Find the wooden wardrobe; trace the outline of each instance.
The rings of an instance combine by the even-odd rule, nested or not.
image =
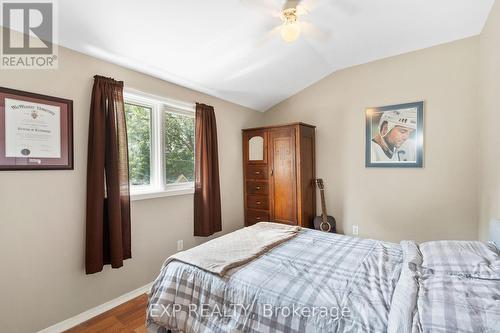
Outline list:
[[[270,221],[306,227],[313,227],[313,220],[316,214],[315,163],[315,126],[302,123],[294,123],[285,125],[247,129],[243,129],[243,153],[245,225],[251,225],[261,221]]]

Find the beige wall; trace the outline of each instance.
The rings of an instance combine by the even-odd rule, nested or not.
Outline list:
[[[500,124],[500,2],[496,1],[480,38],[480,60],[481,68],[480,72],[482,124],[480,131],[481,143],[480,147],[481,153],[481,193],[480,238],[486,240],[488,236],[488,223],[491,218],[500,218],[500,130],[499,132]]]
[[[66,98],[74,100],[75,171],[0,172],[0,332],[31,332],[47,327],[151,282],[157,275],[163,260],[175,251],[177,239],[183,239],[187,248],[202,241],[193,237],[192,214],[192,195],[170,197],[132,202],[132,259],[126,261],[123,268],[116,270],[106,269],[100,273],[88,276],[84,274],[85,199],[87,139],[90,97],[94,74],[101,74],[125,81],[126,86],[150,93],[185,101],[197,101],[215,106],[218,125],[223,223],[224,233],[243,227],[241,128],[258,125],[263,114],[248,109],[65,49],[60,48],[59,70],[8,71],[0,70],[0,86]]]
[[[478,115],[478,38],[475,37],[338,71],[269,110],[265,115],[266,124],[301,121],[317,125],[317,175],[325,180],[327,207],[339,222],[339,229],[351,235],[353,225],[358,225],[360,236],[393,241],[412,239],[420,241],[438,239],[477,239],[478,222],[478,132],[474,128]],[[425,142],[424,169],[388,169],[364,168],[365,136],[364,108],[411,102],[425,100]]]

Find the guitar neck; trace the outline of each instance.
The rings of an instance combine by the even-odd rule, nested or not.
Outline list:
[[[325,202],[324,189],[320,189],[321,199],[322,215],[324,219],[327,215],[326,204]]]

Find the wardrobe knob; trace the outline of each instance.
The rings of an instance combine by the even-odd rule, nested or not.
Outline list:
[[[261,188],[262,187],[258,186],[257,185],[256,190],[260,190]]]

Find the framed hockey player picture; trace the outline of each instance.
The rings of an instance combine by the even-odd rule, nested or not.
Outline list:
[[[371,108],[367,108],[365,112],[366,126],[366,134],[365,163],[366,167],[392,167],[419,168],[423,167],[423,116],[424,102],[418,102]]]

